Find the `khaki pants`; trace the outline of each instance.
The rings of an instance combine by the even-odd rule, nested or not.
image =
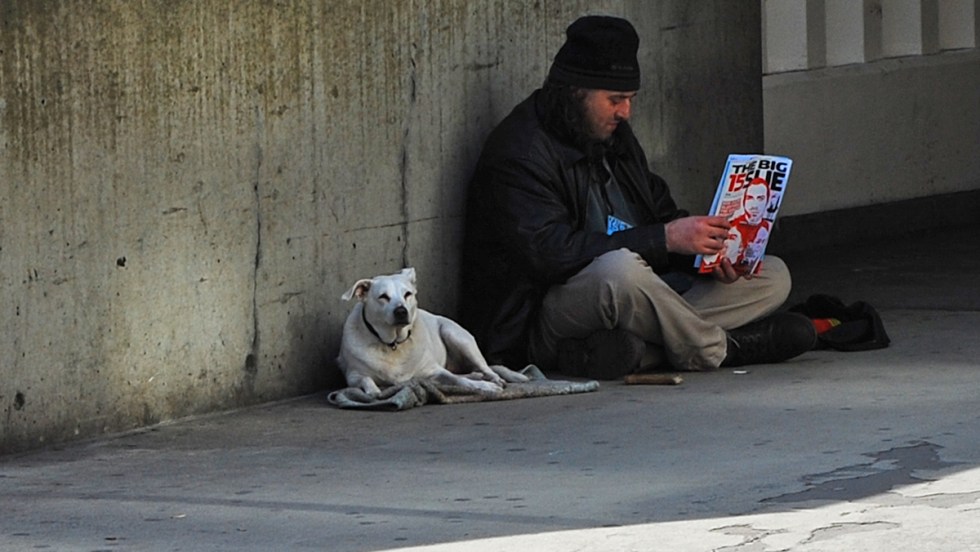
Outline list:
[[[630,331],[648,343],[644,367],[659,364],[665,360],[678,370],[708,370],[717,368],[725,358],[727,349],[726,331],[766,316],[781,306],[788,296],[791,284],[789,270],[779,257],[767,256],[760,274],[751,279],[742,278],[731,284],[720,283],[710,278],[698,278],[691,289],[681,296],[671,288],[635,253],[625,248],[601,255],[564,284],[552,287],[545,296],[536,326],[532,330],[530,352],[531,360],[547,370],[556,368],[558,342],[565,338],[582,339],[599,330],[619,328]]]

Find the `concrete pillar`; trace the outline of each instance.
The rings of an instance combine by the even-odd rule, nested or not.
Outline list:
[[[881,55],[881,7],[880,0],[825,0],[826,22],[826,64],[832,66],[866,62],[878,59]]]
[[[765,0],[763,15],[764,33],[766,38],[764,72],[771,73],[818,68],[824,66],[826,62],[825,11],[824,0]]]
[[[939,16],[937,0],[888,0],[882,2],[882,57],[894,57],[935,53],[939,51]]]
[[[139,427],[175,418],[307,393],[340,383],[334,362],[348,305],[338,298],[356,279],[415,265],[425,307],[452,316],[456,305],[464,194],[481,144],[491,128],[542,82],[571,20],[588,13],[630,16],[641,35],[645,82],[634,123],[655,169],[669,179],[678,202],[696,212],[707,210],[725,153],[762,148],[759,1],[627,0],[540,2],[429,0],[167,2],[163,0],[79,2],[4,0],[0,3],[0,307],[0,452]]]
[[[980,19],[980,3],[976,0],[938,0],[939,49],[944,50],[972,48],[977,47],[980,34],[978,30],[978,19]]]
[[[666,178],[679,205],[695,213],[703,213],[709,208],[727,153],[760,151],[763,146],[762,119],[760,4],[757,0],[721,0],[705,1],[672,0],[655,2],[633,1],[626,13],[637,25],[641,35],[640,55],[644,73],[634,126],[655,170]]]

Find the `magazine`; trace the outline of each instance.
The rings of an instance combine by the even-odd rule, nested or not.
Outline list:
[[[698,256],[694,262],[700,273],[710,273],[724,258],[728,258],[738,274],[757,274],[761,268],[765,250],[790,174],[792,160],[787,157],[757,154],[731,154],[728,158],[717,189],[709,215],[719,215],[727,217],[732,224],[722,252],[718,254]]]

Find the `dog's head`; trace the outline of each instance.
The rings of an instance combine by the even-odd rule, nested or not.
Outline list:
[[[356,282],[351,289],[344,293],[341,298],[346,301],[356,297],[363,304],[364,316],[372,325],[396,328],[412,327],[416,317],[417,305],[414,268],[409,267],[390,275],[377,276],[371,279],[363,279]]]

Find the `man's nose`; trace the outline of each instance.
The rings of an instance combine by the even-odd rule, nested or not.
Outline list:
[[[624,121],[629,121],[631,114],[631,110],[632,104],[631,99],[627,99],[620,103],[616,112],[617,119]]]

